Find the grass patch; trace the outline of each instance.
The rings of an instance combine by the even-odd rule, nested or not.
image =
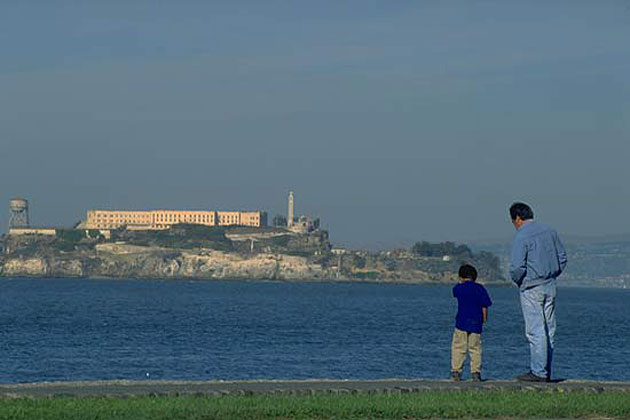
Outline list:
[[[169,229],[163,230],[123,231],[120,238],[131,244],[143,246],[156,246],[165,248],[184,249],[206,248],[227,251],[232,250],[232,242],[225,236],[226,228],[218,226],[209,226],[193,224],[176,224]]]
[[[593,417],[630,418],[630,394],[622,392],[589,393],[583,392],[510,391],[497,390],[493,391],[447,392],[433,392],[389,395],[385,394],[370,395],[366,394],[344,395],[320,394],[312,396],[265,395],[249,396],[172,396],[115,398],[97,397],[82,398],[70,397],[31,399],[0,399],[0,419],[94,419],[133,419],[144,420],[171,419],[307,419],[398,419],[447,418],[567,418]]]
[[[351,273],[352,276],[359,279],[363,279],[374,280],[378,279],[378,278],[380,274],[378,271],[356,271]]]

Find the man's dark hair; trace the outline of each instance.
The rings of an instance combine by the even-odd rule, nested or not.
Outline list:
[[[520,202],[516,202],[511,205],[509,210],[510,214],[512,220],[516,220],[517,217],[519,217],[523,220],[529,220],[534,218],[534,213],[530,206],[524,203]]]
[[[477,277],[477,271],[474,266],[473,266],[469,264],[464,264],[460,266],[459,271],[459,277],[465,279],[470,279],[474,281],[476,281]]]

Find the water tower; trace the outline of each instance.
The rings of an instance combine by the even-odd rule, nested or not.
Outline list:
[[[29,227],[29,221],[28,202],[26,199],[18,198],[14,198],[10,200],[10,213],[9,228],[20,228]]]

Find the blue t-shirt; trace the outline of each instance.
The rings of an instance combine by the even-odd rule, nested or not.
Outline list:
[[[485,288],[481,285],[473,281],[465,281],[457,284],[453,288],[453,296],[457,298],[458,302],[458,310],[456,318],[456,328],[465,332],[481,334],[483,322],[482,308],[491,306],[492,302]]]

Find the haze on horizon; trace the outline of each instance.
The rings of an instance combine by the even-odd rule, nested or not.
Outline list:
[[[131,209],[166,208],[260,209],[285,214],[287,190],[295,190],[297,213],[319,216],[335,244],[378,247],[404,245],[420,240],[476,241],[512,235],[506,208],[515,199],[530,203],[538,216],[566,234],[599,236],[630,231],[619,219],[630,206],[630,48],[630,5],[627,1],[475,2],[285,2],[227,1],[133,2],[5,1],[0,14],[0,231],[7,230],[9,198],[19,195],[29,199],[34,225],[73,225],[91,208]]]

